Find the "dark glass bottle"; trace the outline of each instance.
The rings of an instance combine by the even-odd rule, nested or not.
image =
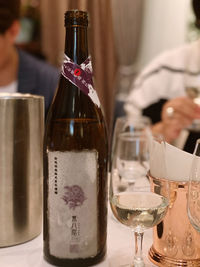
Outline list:
[[[102,260],[106,252],[107,222],[107,171],[108,149],[106,127],[96,92],[93,90],[91,64],[88,54],[87,31],[88,17],[86,12],[75,10],[65,12],[66,41],[65,39],[65,56],[58,88],[48,114],[44,142],[44,255],[47,261],[58,266],[75,266],[77,267],[93,265]]]

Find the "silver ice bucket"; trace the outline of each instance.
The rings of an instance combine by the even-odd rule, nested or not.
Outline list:
[[[13,94],[1,93],[0,96],[0,247],[15,245],[28,241],[40,234],[42,223],[42,181],[43,173],[42,154],[44,123],[44,97],[27,94]]]

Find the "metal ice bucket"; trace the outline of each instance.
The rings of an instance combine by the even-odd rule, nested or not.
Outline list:
[[[154,178],[149,175],[150,182],[151,186],[151,191],[154,192],[158,183],[164,183],[169,182],[170,190],[170,206],[166,215],[161,223],[154,227],[153,234],[153,244],[149,251],[149,257],[152,262],[158,266],[168,266],[172,267],[175,266],[179,267],[184,266],[200,266],[200,234],[194,229],[189,221],[187,213],[187,197],[188,183],[186,182],[171,181],[163,179]]]
[[[31,95],[27,94],[6,94],[2,93],[0,96],[0,247],[10,246],[25,242],[32,239],[41,233],[42,221],[42,180],[43,174],[42,153],[42,149],[44,125],[44,100],[42,96]]]

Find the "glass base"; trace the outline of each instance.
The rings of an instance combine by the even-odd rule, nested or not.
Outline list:
[[[146,266],[144,262],[144,261],[139,260],[135,259],[134,260],[133,266],[136,267],[145,267]]]
[[[144,253],[144,260],[143,264],[140,262],[134,263],[133,256],[132,254],[125,253],[121,253],[119,252],[109,259],[109,267],[154,267],[155,265],[149,260],[148,255],[145,255]],[[141,265],[138,265],[139,264]]]

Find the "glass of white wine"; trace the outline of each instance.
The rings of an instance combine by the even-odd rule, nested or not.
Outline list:
[[[145,131],[140,132],[127,132],[119,134],[115,145],[115,152],[113,156],[110,184],[109,198],[112,211],[117,220],[121,223],[129,227],[133,230],[135,237],[135,253],[133,261],[128,266],[140,267],[145,266],[142,253],[142,245],[143,235],[145,230],[151,228],[161,222],[167,211],[169,203],[169,190],[168,186],[161,183],[156,187],[156,192],[151,192],[149,181],[147,177],[149,157],[149,151],[155,147],[155,143],[159,145],[163,150],[163,157],[165,148],[164,141],[157,137],[155,138]]]
[[[188,202],[187,200],[188,205],[187,210],[189,219],[194,228],[199,232],[200,232],[200,139],[196,140],[196,145],[194,150],[192,163],[188,187]]]
[[[193,102],[199,106],[200,106],[200,75],[195,75],[195,76],[189,73],[187,73],[184,75],[185,91],[186,95],[193,100]],[[192,123],[188,128],[189,130],[196,131],[200,131],[200,119],[194,119]]]

